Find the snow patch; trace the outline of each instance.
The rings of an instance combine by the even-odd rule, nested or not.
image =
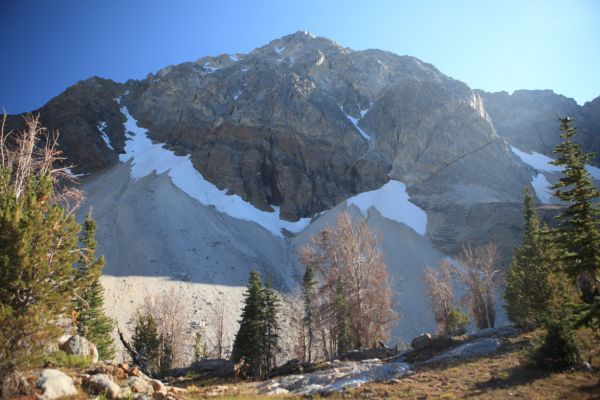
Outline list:
[[[368,108],[360,111],[360,115],[361,117],[357,119],[345,113],[343,108],[344,107],[340,106],[340,109],[344,114],[349,121],[354,125],[357,130],[365,140],[371,140],[371,138],[358,124],[359,121],[369,112],[371,107]]]
[[[235,62],[239,61],[239,58],[235,55],[229,55],[229,57],[231,61]]]
[[[591,175],[593,179],[598,180],[600,180],[600,168],[594,167],[596,166],[586,165],[585,168],[590,175]]]
[[[277,54],[281,54],[285,49],[285,47],[279,47],[275,46],[274,49],[274,50]]]
[[[84,173],[80,174],[75,174],[72,170],[71,168],[67,167],[63,169],[65,172],[73,177],[77,178],[82,177],[88,175]]]
[[[532,185],[539,200],[544,204],[552,204],[552,193],[550,189],[550,183],[547,179],[543,173],[540,173],[532,178],[531,186]]]
[[[238,100],[238,99],[243,92],[243,90],[241,90],[237,92],[233,97],[234,100]]]
[[[273,206],[274,212],[261,211],[237,195],[227,195],[227,189],[221,190],[203,178],[193,165],[189,155],[179,156],[164,147],[164,144],[154,143],[148,138],[146,129],[139,127],[136,120],[130,114],[124,105],[120,110],[126,118],[125,127],[126,133],[125,154],[119,154],[120,162],[131,162],[130,171],[131,177],[134,181],[153,173],[160,174],[167,172],[173,184],[190,196],[204,205],[213,206],[220,212],[235,218],[256,223],[268,230],[275,236],[282,237],[282,229],[297,233],[304,229],[310,222],[310,218],[303,218],[296,222],[281,221],[279,207]]]
[[[299,395],[308,396],[337,392],[358,387],[369,382],[387,381],[413,374],[410,364],[403,362],[396,362],[385,364],[378,360],[366,360],[361,362],[345,362],[333,361],[332,368],[305,374],[291,375],[272,379],[259,384],[259,393],[270,395],[292,393]]]
[[[223,69],[220,67],[213,66],[211,62],[206,62],[203,66],[203,67],[207,72],[207,73],[211,74],[218,70]]]
[[[320,51],[322,50],[318,50],[319,55],[319,59],[317,60],[316,65],[318,66],[322,65],[325,61],[325,55]]]
[[[524,152],[510,145],[511,150],[515,155],[521,159],[521,161],[539,171],[548,172],[562,172],[562,167],[549,164],[554,160],[547,156],[536,152],[532,152],[531,154]]]
[[[534,152],[530,154],[522,151],[512,146],[510,146],[512,152],[521,159],[521,161],[539,171],[547,173],[559,173],[563,171],[562,167],[551,164],[554,159],[545,155]],[[550,185],[547,179],[542,173],[539,173],[532,178],[532,184],[537,196],[543,204],[552,204],[551,200],[552,198],[551,191],[548,189]],[[600,180],[600,168],[586,164],[585,168],[594,180]]]
[[[111,144],[110,139],[105,131],[107,127],[107,123],[103,121],[100,121],[97,127],[101,134],[101,137],[104,142],[109,149],[114,151],[114,149],[112,145]]]
[[[427,213],[411,202],[404,183],[395,180],[391,180],[380,188],[376,190],[361,193],[347,200],[347,205],[356,205],[365,217],[368,215],[368,210],[372,207],[378,210],[383,217],[405,224],[421,235],[426,234],[427,220]]]

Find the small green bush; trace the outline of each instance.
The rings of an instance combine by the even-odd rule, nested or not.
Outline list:
[[[538,368],[555,371],[564,370],[579,364],[581,359],[578,347],[572,332],[564,323],[555,321],[548,323],[547,332],[541,343],[534,348],[532,355],[532,360]]]
[[[49,364],[53,366],[67,368],[84,368],[89,367],[92,363],[92,359],[88,356],[70,355],[63,351],[59,351],[46,356],[45,356],[43,360],[45,365]]]
[[[466,332],[466,327],[469,323],[469,319],[467,315],[458,308],[454,308],[448,315],[447,331],[446,333],[451,336],[461,335]]]

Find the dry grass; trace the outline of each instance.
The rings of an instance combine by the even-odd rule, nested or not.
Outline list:
[[[583,358],[591,361],[596,368],[595,372],[573,371],[558,373],[550,373],[531,367],[527,360],[527,353],[541,332],[524,335],[508,340],[504,352],[492,357],[460,362],[444,363],[417,367],[414,375],[396,381],[384,383],[372,383],[348,392],[326,396],[327,399],[354,398],[385,399],[461,399],[466,398],[489,399],[600,399],[600,344],[590,331],[581,331],[578,335],[581,345]],[[217,397],[222,398],[250,399],[273,398],[295,398],[291,396],[259,396],[252,384],[235,384],[229,385],[230,390]],[[210,386],[191,391],[190,398],[204,398],[210,391]]]

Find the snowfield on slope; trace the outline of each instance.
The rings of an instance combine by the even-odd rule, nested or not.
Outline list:
[[[358,124],[361,119],[370,111],[370,108],[364,109],[365,110],[360,110],[360,113],[361,117],[357,119],[345,113],[343,108],[344,107],[340,106],[340,109],[344,114],[349,121],[353,124],[356,129],[364,139],[370,141],[371,139],[370,135],[365,132]]]
[[[561,172],[563,168],[551,164],[554,159],[542,154],[536,152],[532,152],[531,154],[524,152],[518,149],[513,146],[510,146],[511,151],[523,162],[528,165],[539,171],[548,172]]]
[[[279,218],[279,207],[273,206],[276,211],[270,212],[259,210],[236,194],[228,195],[226,189],[220,190],[213,184],[203,178],[193,165],[189,155],[179,156],[167,149],[160,143],[154,143],[148,138],[146,129],[139,127],[136,120],[131,116],[126,107],[122,106],[121,111],[126,118],[125,127],[126,133],[125,154],[119,154],[120,162],[131,162],[130,174],[134,181],[153,173],[160,174],[167,172],[173,183],[184,192],[204,205],[213,206],[220,212],[239,219],[254,222],[265,228],[275,236],[282,237],[282,228],[295,233],[304,229],[310,222],[310,218],[303,218],[296,222],[285,221]]]
[[[553,201],[552,191],[550,189],[550,183],[545,174],[553,174],[560,173],[563,171],[562,167],[551,164],[555,159],[536,152],[527,153],[520,150],[513,146],[510,146],[511,151],[524,163],[530,166],[539,172],[539,173],[532,177],[531,183],[540,202],[544,204],[552,204],[557,201]],[[585,168],[594,180],[600,180],[600,169],[590,165],[586,165]]]
[[[154,173],[158,174],[167,173],[175,185],[203,205],[214,206],[218,211],[238,219],[257,223],[278,237],[282,237],[282,229],[295,233],[302,231],[311,222],[311,218],[303,218],[296,222],[281,220],[279,207],[273,206],[274,212],[261,211],[237,195],[228,195],[226,189],[221,190],[215,185],[203,178],[193,165],[189,155],[179,156],[164,147],[163,143],[153,143],[147,135],[147,130],[138,126],[136,119],[131,115],[126,107],[122,106],[121,111],[126,118],[125,127],[126,132],[125,153],[118,156],[122,163],[130,162],[130,175],[134,181]],[[347,200],[348,204],[356,205],[366,217],[370,208],[376,208],[385,218],[405,224],[421,235],[426,234],[427,216],[425,212],[410,201],[405,184],[399,181],[391,180],[379,189],[361,193]]]
[[[422,236],[426,233],[427,223],[427,214],[420,208],[411,202],[404,183],[395,180],[391,180],[377,190],[370,191],[361,193],[347,200],[347,204],[357,206],[366,218],[368,215],[368,210],[372,207],[378,210],[382,216],[388,219],[405,224]]]

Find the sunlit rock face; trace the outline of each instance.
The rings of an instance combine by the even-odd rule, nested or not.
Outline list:
[[[549,222],[556,208],[547,188],[559,172],[549,170],[547,160],[559,138],[556,114],[574,116],[586,150],[600,151],[600,98],[580,107],[574,101],[548,91],[518,91],[511,95],[473,90],[418,59],[378,50],[353,51],[325,38],[299,32],[275,40],[247,54],[219,55],[160,69],[143,79],[119,83],[96,77],[75,84],[36,111],[47,128],[60,131],[59,143],[74,174],[82,174],[82,190],[88,195],[77,216],[82,219],[91,208],[98,223],[98,251],[107,258],[103,278],[107,311],[125,329],[131,330],[131,317],[147,295],[175,292],[182,296],[193,328],[205,325],[210,336],[215,314],[222,308],[226,322],[226,342],[233,342],[249,270],[254,267],[282,293],[293,293],[304,272],[296,254],[316,234],[335,223],[338,213],[349,212],[354,220],[366,219],[370,228],[380,235],[397,311],[403,318],[392,328],[392,340],[408,340],[435,327],[423,288],[423,269],[459,252],[463,243],[483,244],[493,240],[500,245],[501,265],[507,264],[522,227],[521,192],[527,185],[545,206],[538,211]],[[291,356],[294,341],[289,330],[281,334],[286,354]],[[18,129],[24,127],[22,116],[11,116],[7,127]],[[287,302],[282,312],[287,321],[297,312]]]
[[[247,54],[221,55],[163,68],[144,79],[118,83],[95,77],[72,86],[39,110],[44,124],[61,132],[60,143],[76,173],[93,173],[115,164],[125,151],[126,135],[122,105],[147,132],[148,138],[167,147],[179,155],[188,155],[196,171],[219,189],[236,195],[261,211],[277,211],[282,219],[295,222],[333,207],[352,196],[380,188],[392,178],[404,183],[414,202],[430,214],[455,205],[480,209],[479,203],[520,203],[521,189],[532,184],[531,168],[512,153],[509,146],[548,155],[558,140],[556,113],[577,117],[582,140],[589,150],[599,149],[597,133],[600,123],[598,99],[581,107],[572,100],[548,91],[518,91],[513,94],[472,91],[468,86],[441,73],[434,67],[415,58],[377,50],[355,51],[306,32],[298,32],[273,41]],[[447,227],[437,224],[446,217],[429,219],[428,236],[442,238]],[[476,211],[470,218],[487,218]],[[20,125],[19,118],[12,117],[11,124]],[[482,237],[477,232],[466,237]],[[466,221],[456,221],[461,228]]]

